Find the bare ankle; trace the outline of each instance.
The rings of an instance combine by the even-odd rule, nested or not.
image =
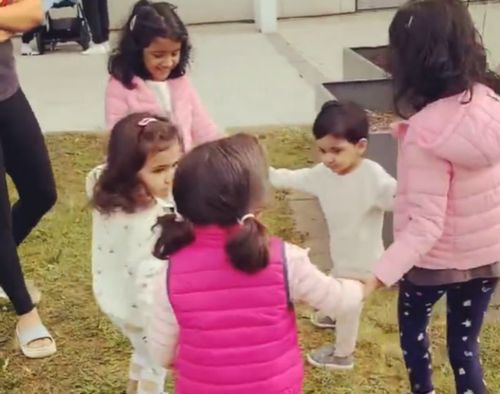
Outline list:
[[[126,391],[126,394],[137,394],[138,386],[138,381],[136,380],[129,379]]]

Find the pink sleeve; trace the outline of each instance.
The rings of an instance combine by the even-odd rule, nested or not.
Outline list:
[[[147,328],[148,348],[150,355],[159,365],[169,368],[174,361],[176,355],[179,331],[179,327],[172,307],[168,299],[167,286],[167,267],[163,271],[158,277],[158,281],[155,288],[154,302],[152,316]]]
[[[111,131],[117,122],[129,114],[129,109],[126,101],[127,89],[121,82],[113,78],[110,78],[106,89],[105,102],[105,118],[107,131]]]
[[[187,88],[190,92],[190,97],[192,108],[192,118],[193,120],[191,133],[195,146],[210,141],[223,137],[223,134],[218,129],[215,123],[204,106],[195,88],[192,84],[188,77],[186,78]]]
[[[334,278],[323,273],[311,263],[306,250],[294,245],[286,244],[285,250],[290,292],[291,297],[293,302],[304,302],[325,314],[334,318],[351,310],[358,308],[363,299],[363,286],[360,282],[352,280]]]
[[[409,223],[398,235],[396,240],[383,255],[375,267],[374,274],[387,286],[392,286],[402,278],[422,257],[430,251],[442,235],[447,207],[447,198],[451,176],[451,165],[446,161],[435,156],[413,143],[409,143],[404,152],[405,171],[407,172],[406,195],[407,214],[409,215]]]

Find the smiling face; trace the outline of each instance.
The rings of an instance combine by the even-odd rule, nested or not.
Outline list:
[[[150,45],[143,50],[143,57],[144,65],[152,80],[157,81],[165,81],[180,62],[182,44],[178,41],[174,41],[168,38],[157,37],[152,41]]]
[[[167,198],[171,193],[174,174],[178,162],[182,155],[182,148],[180,143],[175,142],[167,148],[161,151],[149,154],[144,165],[138,174],[139,178],[151,195],[158,198]]]
[[[325,136],[315,141],[316,142],[322,163],[334,172],[340,175],[344,175],[349,173],[353,170],[360,164],[367,147],[367,139],[362,139],[354,145],[345,139],[336,137],[329,134]]]

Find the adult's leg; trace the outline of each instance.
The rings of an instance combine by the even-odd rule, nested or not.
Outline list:
[[[44,329],[36,308],[34,308],[25,285],[16,249],[16,245],[21,242],[46,211],[54,204],[56,197],[54,181],[47,152],[41,132],[35,117],[23,93],[20,89],[16,94],[0,103],[0,130],[2,149],[3,187],[0,193],[1,197],[2,217],[0,250],[0,282],[12,302],[19,317],[16,332],[27,342],[21,344],[32,349],[39,348],[37,358],[44,354],[49,355],[56,350],[52,340],[45,337]],[[17,187],[20,198],[11,212],[5,182],[5,171],[9,174]],[[50,345],[50,349],[45,348]]]
[[[403,280],[400,284],[399,290],[398,309],[398,316],[400,331],[400,340],[404,358],[409,376],[412,394],[425,394],[433,392],[432,375],[432,366],[431,355],[429,349],[430,343],[427,332],[427,328],[433,307],[445,292],[444,288],[433,286],[416,286],[412,284],[407,280]]]
[[[6,148],[3,144],[3,130],[0,129],[0,139],[1,143],[0,156],[0,285],[4,290],[6,294],[11,301],[17,314],[22,315],[30,312],[33,308],[32,301],[28,293],[17,252],[17,249],[12,232],[11,221],[11,209],[9,200],[7,187],[3,153]],[[0,104],[0,123],[3,127],[2,120],[2,104]]]
[[[101,26],[101,31],[103,43],[109,40],[110,23],[109,18],[108,4],[108,0],[102,0],[100,1],[99,2],[99,11]]]
[[[5,162],[7,173],[11,176],[19,195],[19,200],[12,206],[12,229],[15,242],[18,246],[26,237],[47,211],[51,209],[56,200],[56,188],[51,165],[44,139],[37,120],[23,92],[19,90],[9,101],[6,106],[9,111],[3,116],[8,126],[3,132]]]
[[[483,373],[480,361],[479,338],[484,317],[497,283],[498,279],[477,279],[468,282],[452,286],[447,295],[448,312],[447,331],[447,342],[450,362],[454,372],[457,392],[466,393],[485,394],[487,390],[483,378]]]
[[[36,27],[36,28],[22,34],[22,43],[28,44],[33,40],[36,33],[39,28],[40,27]]]
[[[83,0],[83,7],[85,15],[89,24],[92,35],[92,39],[95,44],[99,44],[105,41],[105,40],[102,34],[103,29],[101,24],[100,7],[101,0]]]

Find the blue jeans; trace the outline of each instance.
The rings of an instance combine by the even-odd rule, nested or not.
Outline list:
[[[411,283],[407,280],[402,281],[399,288],[398,315],[401,336],[400,340],[413,394],[426,394],[433,391],[431,358],[427,328],[433,307],[440,298],[446,294],[447,298],[447,345],[450,362],[455,376],[456,392],[462,394],[470,393],[479,394],[486,394],[486,389],[480,360],[479,343],[478,339],[480,334],[484,316],[499,279],[489,279],[475,279],[468,282],[437,286],[418,286]]]

